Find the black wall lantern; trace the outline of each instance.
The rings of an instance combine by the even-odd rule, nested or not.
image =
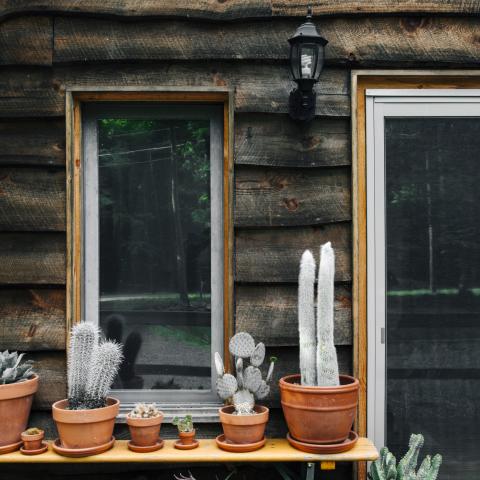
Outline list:
[[[288,40],[290,44],[290,65],[293,79],[297,84],[297,88],[290,93],[289,104],[289,114],[293,119],[303,121],[310,121],[315,115],[316,94],[313,89],[314,85],[318,80],[324,64],[324,48],[328,41],[319,35],[312,20],[312,8],[308,7],[306,22],[301,25],[296,31],[294,35]]]

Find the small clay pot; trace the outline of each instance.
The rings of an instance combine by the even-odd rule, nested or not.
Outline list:
[[[193,431],[189,432],[180,432],[178,433],[180,441],[183,445],[192,445],[195,441],[196,430],[194,429]]]
[[[35,374],[31,379],[24,381],[4,385],[0,385],[0,448],[17,444],[16,449],[20,448],[21,444],[21,433],[26,429],[33,399],[34,395],[38,388],[39,377]],[[8,449],[2,449],[7,451]]]
[[[253,444],[259,442],[264,438],[266,425],[269,417],[269,409],[264,406],[256,405],[254,408],[256,414],[248,415],[238,415],[234,414],[235,410],[233,406],[225,406],[219,409],[220,418],[226,441],[236,444]]]
[[[107,406],[95,409],[69,410],[67,399],[56,402],[52,406],[52,414],[59,434],[61,447],[71,450],[78,449],[87,449],[95,447],[102,447],[111,442],[113,433],[116,415],[118,415],[120,402],[116,399],[108,397],[107,400]]]
[[[28,434],[26,431],[21,433],[21,438],[23,442],[23,449],[29,451],[34,450],[38,450],[42,448],[42,442],[44,438],[44,431],[40,429],[40,433],[36,434]]]
[[[332,444],[344,442],[348,438],[356,415],[359,392],[359,383],[357,379],[346,375],[340,375],[340,386],[321,387],[301,385],[300,374],[283,377],[279,382],[282,408],[291,437],[298,441],[310,444]]]
[[[132,418],[127,415],[126,419],[130,432],[132,443],[135,446],[146,447],[155,445],[159,442],[160,429],[164,416],[161,412],[159,416],[148,418]]]

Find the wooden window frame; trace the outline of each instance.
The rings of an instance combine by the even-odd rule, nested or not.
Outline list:
[[[125,87],[121,88],[99,87],[70,87],[66,91],[66,201],[67,234],[66,271],[66,309],[67,353],[68,355],[68,335],[71,327],[82,319],[83,311],[83,240],[84,218],[83,191],[82,187],[83,177],[82,105],[100,102],[121,102],[178,103],[219,104],[223,106],[223,242],[224,249],[223,258],[223,341],[224,351],[228,351],[228,342],[233,329],[234,308],[233,235],[233,120],[234,104],[233,91],[228,88],[179,88]],[[218,421],[218,406],[200,405],[192,410],[192,405],[185,406],[197,422]],[[182,414],[181,405],[176,405],[170,414],[166,411],[166,421],[171,420],[175,414]],[[229,367],[229,355],[224,355],[227,369]]]
[[[353,364],[354,374],[360,381],[360,396],[356,427],[360,436],[366,436],[367,432],[367,287],[367,243],[366,152],[366,89],[480,89],[480,71],[476,70],[353,70],[351,74],[352,149],[352,201],[353,247],[352,306],[354,339],[353,344]],[[359,463],[356,477],[361,480],[366,479],[366,463]]]

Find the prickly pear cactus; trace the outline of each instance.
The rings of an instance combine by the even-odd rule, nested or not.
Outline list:
[[[254,414],[255,399],[265,399],[271,390],[268,384],[272,377],[274,365],[276,358],[272,357],[266,379],[262,380],[262,373],[260,369],[265,357],[265,345],[262,343],[255,344],[253,337],[249,334],[245,332],[239,332],[230,339],[229,348],[230,352],[235,358],[235,364],[236,376],[224,372],[224,365],[220,355],[216,352],[214,358],[214,362],[218,377],[216,382],[218,395],[223,400],[234,404],[235,410],[238,415],[249,415]],[[244,360],[249,360],[250,365],[244,366]]]

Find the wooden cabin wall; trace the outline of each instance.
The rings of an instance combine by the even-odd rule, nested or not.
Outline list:
[[[67,86],[229,86],[235,89],[235,278],[236,328],[249,331],[267,344],[269,354],[279,357],[276,378],[298,370],[296,295],[299,255],[310,247],[318,257],[318,245],[331,239],[337,254],[335,303],[335,336],[342,372],[352,372],[351,237],[350,69],[356,67],[421,68],[477,66],[480,53],[480,3],[476,0],[453,2],[449,0],[312,0],[317,28],[330,42],[326,48],[326,67],[317,86],[317,117],[308,125],[295,124],[287,115],[288,95],[293,85],[289,77],[287,40],[305,16],[305,2],[285,0],[101,0],[0,0],[0,348],[27,351],[36,364],[42,383],[35,400],[32,423],[45,427],[54,436],[49,411],[52,402],[65,397],[65,221],[65,90]],[[285,430],[279,407],[278,389],[274,386],[271,405],[275,408],[269,434],[283,434]],[[200,428],[206,436],[219,426]]]

